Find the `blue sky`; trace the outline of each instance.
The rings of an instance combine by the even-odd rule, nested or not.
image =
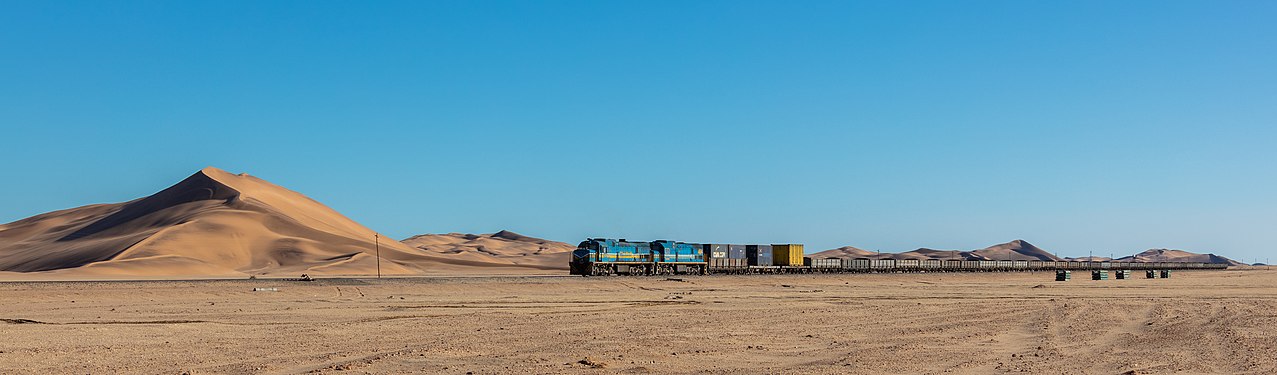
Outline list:
[[[972,249],[1021,238],[1064,256],[1126,254],[1163,246],[1262,261],[1277,241],[1274,161],[1277,153],[1277,3],[1260,1],[750,2],[746,1],[276,2],[85,2],[6,2],[0,9],[0,154],[5,181],[0,187],[0,222],[91,203],[124,201],[153,193],[206,166],[250,173],[308,195],[370,227],[399,238],[419,233],[512,231],[571,242],[590,236],[718,242],[803,242],[813,251],[848,245],[891,252],[917,248]]]

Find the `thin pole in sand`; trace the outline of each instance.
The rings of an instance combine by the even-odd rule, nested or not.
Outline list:
[[[375,245],[377,261],[377,276],[380,280],[381,276],[381,272],[380,261],[381,259],[379,251],[379,234],[375,233]]]

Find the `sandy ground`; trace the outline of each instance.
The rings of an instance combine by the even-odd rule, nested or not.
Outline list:
[[[0,283],[0,373],[475,373],[943,373],[987,373],[1018,372],[1066,374],[1173,373],[1277,373],[1277,270],[1178,272],[1170,279],[1054,282],[1050,273],[684,277],[682,282],[663,278],[498,277],[331,280],[304,282],[272,280]],[[253,292],[254,287],[279,289],[275,292]]]

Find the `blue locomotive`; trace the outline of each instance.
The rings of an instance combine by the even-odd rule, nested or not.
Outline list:
[[[638,275],[703,274],[708,272],[706,258],[702,245],[672,241],[633,242],[622,239],[618,240],[592,238],[581,242],[573,253],[570,263],[570,273],[574,275],[615,275],[619,274]]]

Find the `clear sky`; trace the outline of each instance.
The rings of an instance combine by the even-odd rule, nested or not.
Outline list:
[[[27,1],[0,4],[0,223],[84,204],[125,201],[154,193],[207,165],[252,174],[310,196],[378,231],[401,238],[420,233],[514,231],[573,243],[589,236],[717,242],[802,242],[812,251],[850,245],[873,250],[972,249],[1020,238],[1063,256],[1125,254],[1167,246],[1247,260],[1275,255],[1277,212],[1277,2],[1267,1],[830,1],[565,1],[455,2],[259,1]]]

